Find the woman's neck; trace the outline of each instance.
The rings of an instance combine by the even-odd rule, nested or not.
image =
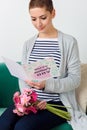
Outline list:
[[[51,29],[46,32],[40,32],[38,36],[40,38],[57,38],[58,36],[58,30],[54,28],[49,28]]]

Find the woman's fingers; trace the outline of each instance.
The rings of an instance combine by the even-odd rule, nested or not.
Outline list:
[[[45,81],[39,82],[33,82],[29,80],[24,81],[30,86],[35,88],[38,89],[43,89],[45,86]]]
[[[46,101],[41,101],[41,102],[37,104],[37,108],[41,110],[46,109]]]

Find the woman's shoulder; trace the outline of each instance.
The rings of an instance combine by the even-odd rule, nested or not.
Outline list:
[[[31,48],[33,44],[34,44],[37,37],[37,34],[34,35],[24,42],[23,49],[29,50],[30,46]]]
[[[59,32],[60,38],[59,42],[63,44],[60,44],[61,48],[64,48],[65,52],[67,49],[67,52],[71,51],[73,49],[77,49],[78,47],[78,43],[75,37],[71,35],[61,32]]]
[[[36,34],[32,36],[24,42],[26,43],[24,44],[29,44],[36,40],[37,36],[37,34]]]
[[[76,43],[77,41],[75,37],[69,34],[59,31],[59,33],[61,36],[64,42],[71,43]]]

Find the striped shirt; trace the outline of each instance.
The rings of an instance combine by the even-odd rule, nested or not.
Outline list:
[[[58,43],[58,39],[56,38],[51,39],[47,39],[37,38],[37,40],[35,42],[34,46],[32,50],[29,58],[29,62],[28,62],[29,64],[45,58],[51,57],[55,59],[54,60],[58,68],[60,65],[61,57],[61,53],[60,48]],[[42,100],[49,101],[53,100],[54,101],[60,101],[60,99],[59,94],[51,93],[44,92],[43,90],[38,90],[34,88],[35,92],[36,91],[38,95],[38,100]]]

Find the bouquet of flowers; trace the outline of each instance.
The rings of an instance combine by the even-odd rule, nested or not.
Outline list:
[[[36,113],[38,111],[37,108],[37,103],[40,101],[37,100],[37,96],[36,92],[31,89],[27,89],[29,88],[23,90],[25,91],[21,94],[20,92],[16,92],[13,97],[14,104],[15,106],[15,110],[14,108],[13,112],[20,116],[26,115],[30,113],[31,112]],[[61,116],[61,117],[66,119],[69,120],[71,119],[70,113],[63,110],[61,110],[57,108],[54,107],[65,107],[63,106],[52,104],[47,103],[46,105],[46,109],[51,112],[59,116]]]

